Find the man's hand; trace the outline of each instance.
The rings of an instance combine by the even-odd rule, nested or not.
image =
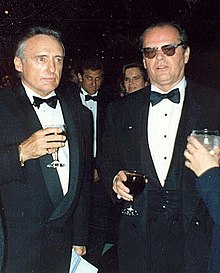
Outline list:
[[[126,172],[121,170],[118,173],[114,179],[113,186],[113,191],[120,197],[127,201],[133,201],[133,196],[128,193],[130,192],[129,188],[124,185],[123,181],[126,181],[127,179]]]
[[[66,136],[58,134],[62,132],[62,129],[58,128],[45,128],[47,129],[42,129],[34,133],[27,139],[20,144],[20,150],[22,154],[22,157],[24,162],[31,159],[35,159],[47,154],[50,154],[55,152],[57,148],[59,148],[65,146],[65,144]]]
[[[197,176],[199,176],[207,170],[214,167],[218,167],[219,152],[220,152],[219,148],[217,148],[214,155],[211,155],[207,149],[195,138],[191,136],[189,136],[187,140],[188,140],[187,148],[186,149],[184,153],[185,159],[186,157],[185,166],[186,166],[192,170]]]
[[[86,247],[84,246],[75,246],[74,244],[73,249],[79,256],[85,255],[86,253]]]

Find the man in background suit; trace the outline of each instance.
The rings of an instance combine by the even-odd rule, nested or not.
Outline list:
[[[5,244],[3,273],[28,273],[33,272],[40,273],[68,273],[72,248],[80,255],[85,254],[88,234],[88,225],[90,190],[91,134],[90,113],[75,101],[74,107],[71,101],[66,100],[60,95],[55,93],[59,84],[62,72],[65,50],[58,32],[47,28],[36,27],[31,29],[18,42],[14,59],[15,68],[20,73],[21,85],[1,92],[0,101],[1,132],[0,139],[0,191]],[[47,165],[53,160],[52,156],[59,148],[59,158],[66,166],[48,169]],[[68,132],[68,138],[61,134],[62,131],[57,124],[66,124]],[[55,128],[42,128],[56,124]]]
[[[141,37],[141,43],[144,65],[147,70],[151,84],[138,92],[134,92],[109,106],[106,119],[107,120],[100,155],[101,177],[105,182],[111,196],[116,200],[116,193],[124,207],[128,207],[131,200],[134,200],[134,208],[139,212],[136,216],[121,214],[119,228],[118,251],[120,273],[182,273],[208,272],[207,266],[210,249],[212,222],[206,206],[197,192],[194,175],[184,165],[184,158],[183,154],[187,141],[187,137],[193,129],[208,128],[212,130],[219,129],[220,120],[220,95],[218,91],[193,83],[184,77],[185,66],[189,60],[190,52],[185,31],[177,24],[170,22],[161,22],[148,27]],[[124,170],[135,170],[146,175],[148,181],[143,192],[134,197],[129,193],[129,189],[123,183],[127,178]]]
[[[81,87],[77,90],[73,88],[72,91],[76,98],[86,107],[92,112],[93,118],[93,180],[91,192],[91,209],[89,225],[89,236],[88,251],[85,258],[100,268],[107,265],[102,265],[102,252],[106,243],[114,243],[116,238],[117,220],[117,215],[116,208],[106,193],[103,186],[103,182],[99,177],[96,158],[99,150],[101,139],[104,129],[105,119],[107,106],[111,99],[111,95],[102,88],[104,76],[104,69],[102,64],[96,57],[91,59],[88,59],[81,62],[78,68],[78,75],[80,86]],[[107,272],[106,267],[104,272]]]

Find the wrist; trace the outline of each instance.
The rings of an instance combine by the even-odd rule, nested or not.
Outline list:
[[[22,144],[18,145],[18,150],[19,160],[21,167],[24,167],[24,161],[25,163],[22,151],[22,145],[20,145]]]

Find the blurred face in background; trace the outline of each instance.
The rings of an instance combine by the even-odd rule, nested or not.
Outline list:
[[[79,72],[78,76],[81,86],[88,94],[92,95],[96,93],[100,88],[103,82],[103,78],[102,71],[100,70],[94,70],[94,71],[90,69],[85,69],[83,74],[82,76]]]
[[[125,70],[124,82],[124,86],[126,93],[131,93],[143,88],[149,83],[147,81],[146,83],[141,72],[139,68],[137,67],[133,67]]]

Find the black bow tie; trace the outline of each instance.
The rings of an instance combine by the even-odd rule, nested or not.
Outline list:
[[[150,94],[150,101],[152,104],[153,107],[155,105],[164,99],[166,98],[175,103],[179,103],[180,101],[180,93],[178,88],[176,89],[175,89],[166,94],[167,93],[163,94],[157,92],[151,91]]]
[[[85,101],[94,100],[92,101],[97,101],[97,96],[85,95]]]
[[[41,104],[45,102],[46,103],[51,107],[55,109],[57,104],[57,96],[53,96],[47,99],[43,99],[38,97],[33,96],[34,101],[33,105],[37,107],[38,108],[39,108]]]

